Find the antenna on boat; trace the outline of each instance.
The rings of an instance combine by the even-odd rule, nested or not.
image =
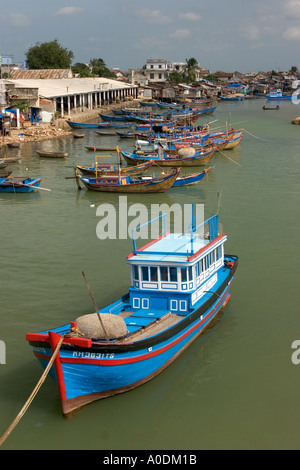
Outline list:
[[[82,274],[84,278],[87,288],[93,303],[95,309],[99,320],[102,327],[107,341],[109,342],[109,338],[107,333],[103,322],[97,306],[93,296],[89,285],[84,272],[82,270]]]

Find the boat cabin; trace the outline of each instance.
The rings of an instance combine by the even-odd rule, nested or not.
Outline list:
[[[98,175],[98,173],[95,179],[96,180],[89,180],[88,182],[96,183],[98,184],[119,185],[124,185],[129,184],[131,180],[130,176],[116,175],[111,175],[107,174],[103,175]]]
[[[186,315],[196,308],[197,302],[218,282],[218,271],[224,264],[224,250],[223,245],[227,238],[224,234],[218,235],[218,216],[214,216],[199,226],[194,228],[187,234],[171,234],[165,233],[155,240],[137,249],[134,239],[134,251],[126,258],[131,267],[131,286],[129,290],[131,309],[136,310],[142,310],[157,309],[182,315]],[[196,229],[200,229],[200,233],[196,233]]]

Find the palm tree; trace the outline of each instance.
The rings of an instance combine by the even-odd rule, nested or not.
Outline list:
[[[191,59],[186,59],[186,63],[184,72],[184,76],[187,82],[192,82],[196,81],[197,72],[199,69],[200,68],[196,59],[194,58],[189,58]]]

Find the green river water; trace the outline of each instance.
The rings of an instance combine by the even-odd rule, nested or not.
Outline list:
[[[239,265],[231,290],[231,299],[218,323],[207,333],[199,338],[175,362],[156,378],[136,390],[88,405],[69,419],[63,418],[56,383],[48,377],[26,413],[3,445],[6,450],[75,449],[117,450],[152,449],[192,450],[211,449],[300,449],[300,407],[299,402],[300,366],[292,362],[292,343],[300,338],[299,286],[300,194],[300,126],[291,126],[291,120],[300,115],[300,107],[291,103],[280,103],[279,111],[262,111],[265,100],[258,99],[232,103],[219,103],[211,119],[216,120],[211,127],[223,127],[230,119],[233,126],[247,130],[243,142],[234,150],[216,154],[211,161],[212,171],[196,186],[170,189],[166,194],[130,195],[127,199],[128,205],[138,202],[148,206],[155,203],[205,204],[205,216],[210,217],[220,204],[219,213],[224,232],[228,235],[225,252],[239,255]],[[22,160],[10,165],[16,175],[39,176],[43,178],[41,186],[52,190],[25,195],[0,194],[1,274],[0,339],[5,345],[5,363],[0,364],[0,436],[17,415],[41,376],[42,370],[25,338],[26,332],[35,332],[65,324],[79,316],[94,310],[81,273],[85,273],[99,308],[123,295],[129,286],[129,270],[125,260],[132,247],[131,239],[100,240],[96,234],[98,205],[105,203],[113,204],[118,212],[119,195],[77,190],[75,179],[64,179],[73,174],[72,161],[81,164],[93,163],[93,153],[85,149],[85,145],[119,145],[121,149],[132,149],[130,140],[98,136],[93,129],[85,131],[85,139],[68,138],[25,144],[19,149],[7,149],[7,157],[21,152]],[[39,148],[69,152],[69,158],[61,160],[41,159],[34,151]]]

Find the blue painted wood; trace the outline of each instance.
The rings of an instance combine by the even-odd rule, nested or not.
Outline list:
[[[51,369],[51,375],[58,383],[62,404],[63,413],[67,414],[89,402],[133,389],[154,377],[187,348],[189,344],[197,338],[213,320],[228,301],[232,281],[239,259],[233,255],[224,256],[223,247],[227,237],[217,233],[218,216],[214,216],[197,227],[193,221],[190,234],[164,234],[156,240],[137,250],[134,242],[134,251],[126,257],[132,272],[132,282],[127,294],[99,310],[100,317],[103,313],[122,317],[128,330],[127,337],[90,339],[88,344],[81,348],[76,342],[87,341],[79,338],[69,339],[68,335],[74,324],[70,323],[60,327],[34,334],[28,334],[27,338],[42,366],[46,367],[52,354],[50,343],[49,334],[66,335],[65,339],[56,362],[56,367]],[[149,273],[156,274],[157,290],[142,288],[142,273],[146,278]],[[191,253],[191,240],[193,236],[193,249]],[[177,290],[169,288],[177,284]],[[203,238],[207,230],[211,233]]]

